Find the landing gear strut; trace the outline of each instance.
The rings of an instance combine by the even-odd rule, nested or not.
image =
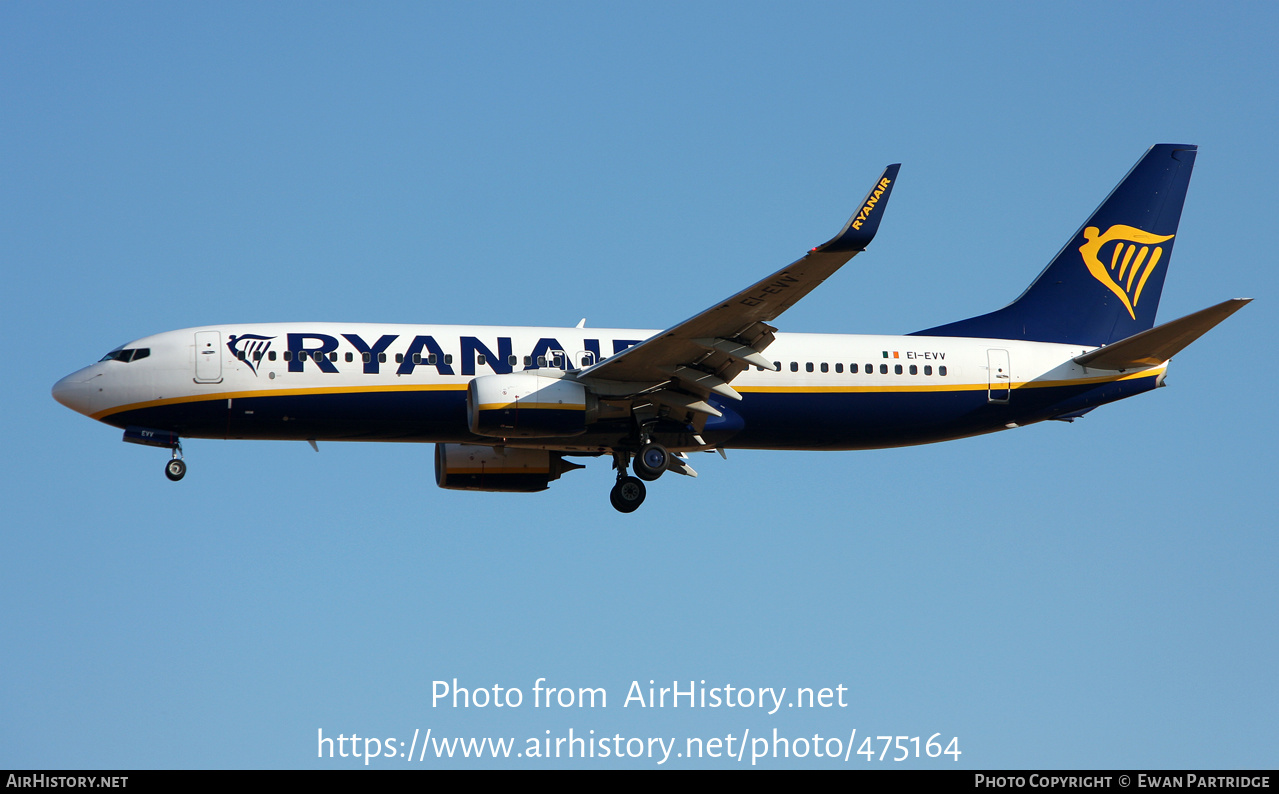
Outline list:
[[[617,471],[617,481],[610,493],[610,500],[614,508],[620,512],[627,513],[635,511],[643,502],[646,496],[646,489],[643,482],[639,478],[627,475],[627,467],[630,456],[626,453],[614,452],[614,465]],[[636,463],[638,473],[639,462]]]

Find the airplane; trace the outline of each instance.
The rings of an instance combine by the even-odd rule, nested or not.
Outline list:
[[[1147,151],[1020,297],[997,311],[900,336],[782,333],[771,323],[871,243],[897,180],[900,163],[888,166],[837,235],[781,269],[666,330],[519,327],[327,323],[250,323],[189,328],[145,337],[119,347],[53,385],[53,398],[74,410],[124,431],[123,441],[170,449],[165,475],[175,482],[187,473],[181,443],[184,438],[261,439],[320,441],[434,442],[436,484],[451,490],[539,492],[568,471],[585,467],[568,459],[611,456],[617,476],[609,500],[623,514],[639,508],[649,483],[669,472],[695,477],[688,454],[732,449],[859,450],[930,443],[994,432],[1049,420],[1073,421],[1101,405],[1159,388],[1173,356],[1251,300],[1232,299],[1160,326],[1153,325],[1198,147],[1160,143]]]

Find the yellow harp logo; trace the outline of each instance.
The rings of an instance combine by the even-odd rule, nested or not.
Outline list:
[[[1113,225],[1102,235],[1097,227],[1086,227],[1083,234],[1087,241],[1079,250],[1090,273],[1122,300],[1131,317],[1135,319],[1134,307],[1138,304],[1144,285],[1162,257],[1163,247],[1154,245],[1169,240],[1175,235],[1160,236],[1126,225]],[[1104,248],[1112,242],[1114,246],[1110,253],[1108,266],[1102,262]]]

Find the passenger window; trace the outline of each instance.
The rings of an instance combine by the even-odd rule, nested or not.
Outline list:
[[[379,363],[386,363],[387,359],[386,353],[379,353],[378,356]]]
[[[810,373],[814,371],[814,366],[812,362],[807,362],[806,365],[806,372]]]
[[[790,367],[791,371],[794,372],[798,372],[798,363],[796,362],[791,362]]]
[[[547,366],[547,359],[543,356],[539,356],[537,359],[537,367],[541,368]]]
[[[433,366],[437,364],[438,358],[436,354],[432,353],[427,356],[426,360],[427,364]]]
[[[940,376],[947,376],[947,366],[939,366],[938,372]]]
[[[452,354],[445,354],[444,359],[444,365],[451,365],[453,360]]]
[[[363,363],[371,363],[371,359],[372,357],[370,352],[362,352],[362,359]]]
[[[260,350],[254,352],[253,357],[254,361],[257,362],[261,361],[262,357],[262,353]]]
[[[329,352],[329,360],[332,362],[336,362],[338,358],[338,355],[336,351]]]
[[[286,362],[290,362],[292,359],[292,351],[286,350],[283,354],[283,360]]]
[[[532,356],[524,356],[524,366],[528,367],[532,365]]]
[[[835,365],[835,369],[836,373],[842,373],[843,371],[843,364],[841,363],[836,363]]]
[[[395,357],[397,364],[403,363],[404,357],[402,353],[397,353]]]
[[[857,363],[853,363],[849,365],[849,372],[852,374],[857,374],[859,371],[859,367]]]
[[[774,364],[774,371],[781,371],[781,362],[779,361],[775,361]]]
[[[235,355],[238,360],[242,361],[246,361],[246,351],[242,350],[238,350]]]
[[[924,369],[924,373],[927,377],[932,375],[932,369],[931,365],[925,365]]]
[[[486,365],[486,356],[482,353],[476,355],[477,365]]]
[[[518,357],[512,354],[508,356],[508,366],[515,367],[518,363]]]
[[[277,357],[276,351],[268,351],[268,359],[271,361],[276,361]]]
[[[422,359],[420,353],[416,353],[412,355],[412,362],[414,365],[418,365],[422,364]]]
[[[910,375],[918,375],[918,369],[917,365],[910,365],[909,370]]]
[[[880,374],[888,374],[888,364],[880,364]]]
[[[823,361],[820,366],[821,372],[825,373],[829,372],[829,365]]]

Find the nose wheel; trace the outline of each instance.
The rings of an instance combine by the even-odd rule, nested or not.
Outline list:
[[[175,482],[181,480],[185,475],[187,466],[182,459],[173,459],[166,464],[165,470],[165,474],[168,479]]]
[[[165,476],[171,481],[175,482],[181,480],[186,474],[187,467],[181,456],[181,448],[180,443],[173,447],[172,454],[172,459],[165,465]]]

